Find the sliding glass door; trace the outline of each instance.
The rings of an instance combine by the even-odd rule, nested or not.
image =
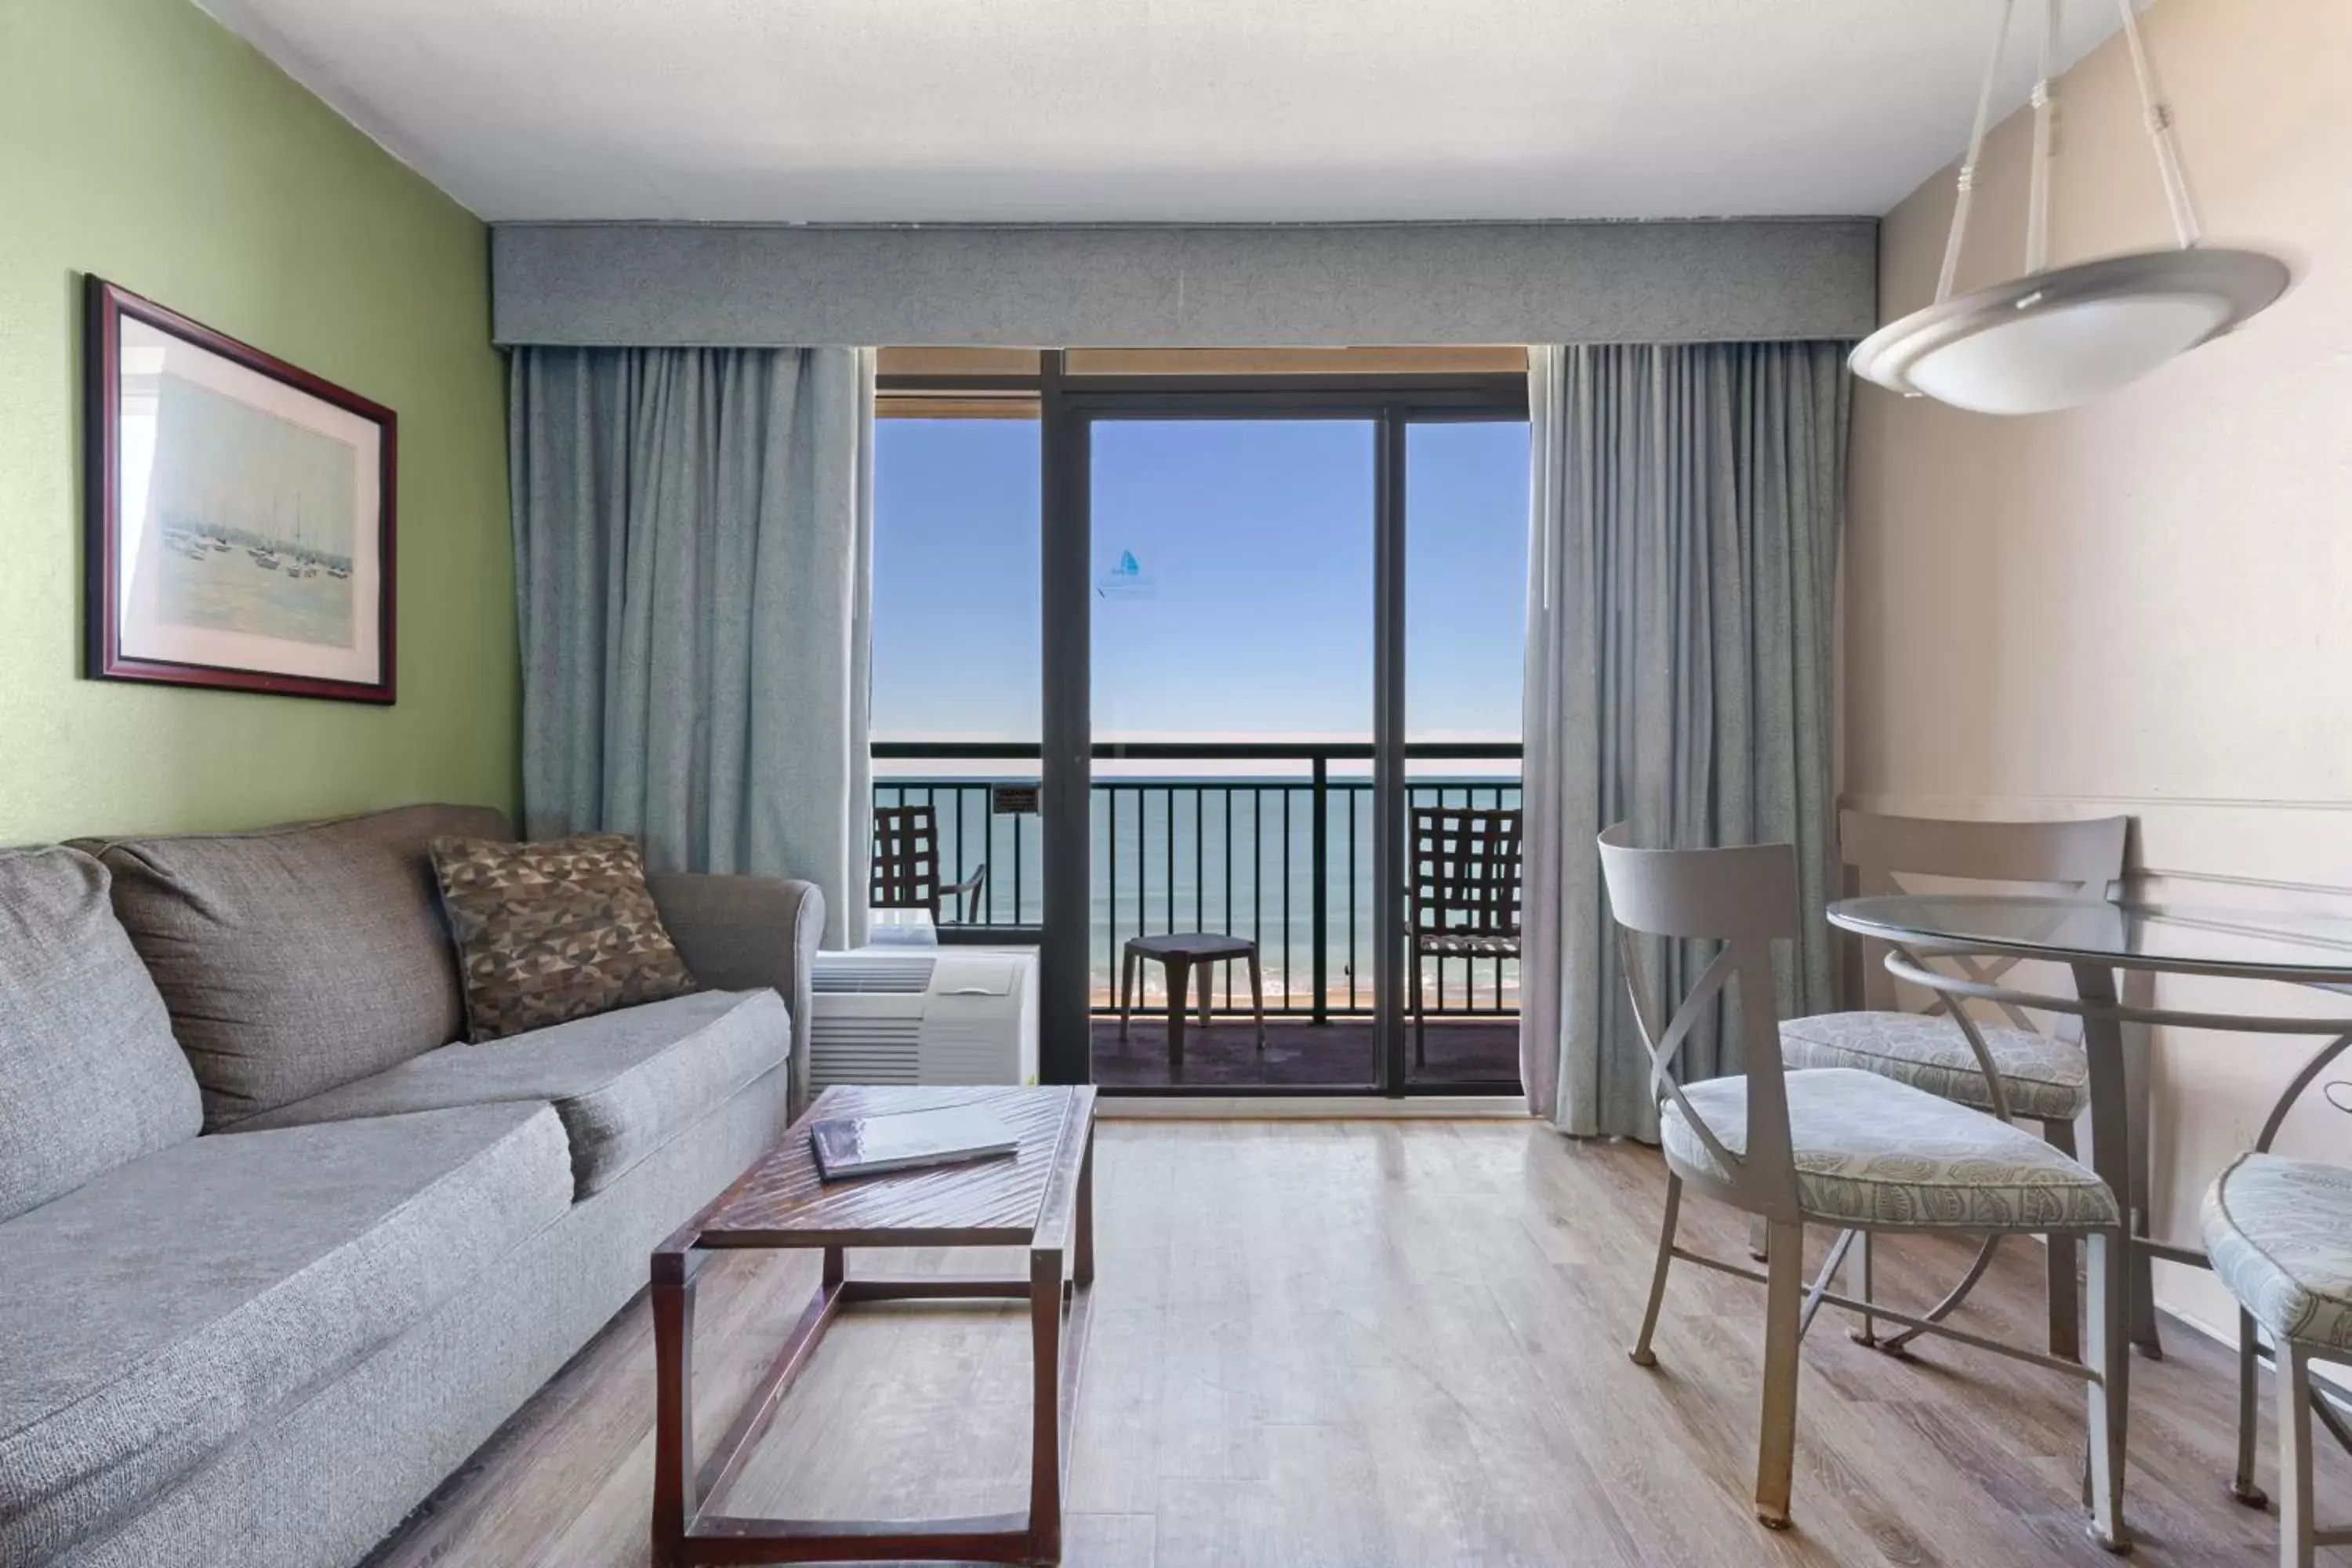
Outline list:
[[[1217,1094],[1512,1090],[1516,1086],[1516,963],[1499,926],[1469,963],[1431,952],[1433,868],[1422,807],[1484,807],[1475,825],[1516,861],[1517,644],[1523,615],[1526,457],[1523,392],[1513,379],[1455,386],[1063,377],[1050,365],[1043,390],[1046,1034],[1048,1076],[1089,1079],[1113,1092]]]
[[[1227,1090],[1375,1089],[1371,758],[1375,724],[1375,419],[1356,417],[1120,417],[1103,412],[1089,420],[1091,837],[1089,929],[1092,1075],[1104,1087]]]
[[[1408,1039],[1402,1080],[1412,1089],[1517,1087],[1517,1063],[1520,780],[1529,471],[1528,428],[1524,420],[1421,420],[1405,431],[1404,566],[1402,586],[1407,916],[1404,997]]]
[[[1027,944],[1035,942],[1045,907],[1037,779],[1041,679],[1039,422],[996,413],[985,418],[896,416],[877,421],[871,702],[873,802],[894,847],[921,844],[929,858],[920,886],[908,886],[903,861],[875,879],[886,899],[921,905],[936,889],[956,889],[937,904],[943,939]]]
[[[1447,374],[1135,373],[1139,356],[992,352],[983,371],[886,376],[877,460],[874,704],[875,804],[931,879],[908,896],[936,911],[941,941],[1038,948],[1043,1077],[1140,1094],[1494,1092],[1516,1088],[1518,778],[1528,470],[1524,378],[1477,363]],[[1191,1002],[1180,1040],[1168,1004],[1180,970]]]

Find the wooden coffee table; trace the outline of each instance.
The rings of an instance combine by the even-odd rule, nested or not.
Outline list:
[[[1052,1564],[1061,1560],[1063,1481],[1089,1320],[1093,1275],[1091,1179],[1095,1092],[1091,1088],[831,1088],[769,1152],[651,1256],[657,1391],[653,1557],[656,1565],[924,1560]],[[875,1300],[1021,1299],[1031,1302],[1034,1411],[1029,1507],[1023,1514],[921,1521],[814,1521],[729,1515],[719,1505],[832,1319],[845,1306]],[[822,1248],[822,1281],[798,1322],[706,1463],[696,1466],[690,1389],[695,1273],[716,1249]],[[818,1178],[805,1128],[811,1120],[935,1109],[984,1103],[1020,1134],[1016,1156],[825,1184]],[[845,1251],[850,1247],[1026,1247],[1031,1260],[1027,1279],[849,1278]]]

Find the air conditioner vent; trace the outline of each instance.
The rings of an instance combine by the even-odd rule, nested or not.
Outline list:
[[[1030,952],[863,951],[818,954],[811,976],[814,993],[805,1081],[816,1090],[841,1084],[1013,1084],[1036,1081],[1035,955]]]
[[[812,991],[818,994],[921,994],[929,986],[937,958],[930,954],[898,955],[856,954],[820,955],[814,966],[811,980]]]
[[[817,1089],[837,1083],[882,1084],[911,1084],[919,1081],[920,1060],[920,1020],[917,1016],[859,1018],[820,1016],[815,1018],[810,1061],[811,1082]]]

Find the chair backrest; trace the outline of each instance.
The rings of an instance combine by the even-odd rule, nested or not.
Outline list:
[[[936,811],[929,804],[874,808],[874,841],[871,867],[869,907],[877,909],[923,909],[938,916],[941,895]]]
[[[1916,891],[1905,879],[1916,878],[2044,887],[2067,897],[2104,899],[2123,872],[2129,818],[2124,816],[2041,822],[1950,820],[1894,816],[1848,810],[1840,818],[1840,858],[1853,871],[1856,893],[1866,897]],[[1883,967],[1881,943],[1864,942],[1861,992],[1864,1007],[1889,1011],[1897,1004],[1894,983]],[[2020,961],[2011,958],[1961,963],[1975,978],[1995,979]],[[2018,1026],[2032,1027],[2032,1020],[2011,1006],[2001,1008]]]
[[[1517,938],[1520,932],[1522,810],[1490,807],[1414,806],[1412,810],[1411,934]]]
[[[1998,882],[2063,884],[2089,897],[2105,897],[2106,885],[2121,878],[2129,821],[2126,816],[2040,822],[1952,820],[1895,816],[1847,810],[1840,816],[1840,858],[1861,875],[1863,894],[1901,892],[1904,876]]]
[[[1799,935],[1799,883],[1794,847],[1785,843],[1717,849],[1669,850],[1634,847],[1628,824],[1620,823],[1601,833],[1597,843],[1638,1030],[1653,1061],[1651,1091],[1662,1107],[1670,1099],[1728,1177],[1721,1195],[1740,1206],[1779,1220],[1799,1217],[1781,1055],[1771,944]],[[1747,1128],[1743,1153],[1734,1156],[1690,1106],[1673,1071],[1676,1055],[1705,1011],[1734,979],[1746,1047]],[[1720,941],[1715,959],[1663,1020],[1651,1004],[1641,941],[1643,937]]]

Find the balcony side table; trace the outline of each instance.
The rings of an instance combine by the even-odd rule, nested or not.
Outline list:
[[[1090,1319],[1093,1272],[1091,1169],[1096,1092],[1090,1088],[835,1088],[827,1089],[772,1150],[651,1255],[656,1375],[656,1468],[651,1522],[656,1568],[698,1564],[919,1560],[1045,1564],[1059,1563],[1070,1436]],[[726,1495],[833,1318],[846,1306],[882,1300],[1024,1300],[1031,1303],[1034,1415],[1029,1507],[1022,1513],[945,1520],[841,1521],[746,1517],[719,1511]],[[715,1250],[738,1247],[822,1249],[822,1280],[803,1315],[705,1464],[696,1467],[691,1384],[695,1273]],[[832,1183],[820,1181],[805,1131],[811,1120],[928,1110],[984,1104],[1013,1128],[1021,1142],[1015,1155]],[[845,1252],[850,1247],[1024,1247],[1031,1258],[1027,1279],[849,1278]]]
[[[1192,994],[1192,976],[1198,972],[1201,1020],[1205,1028],[1210,1017],[1213,964],[1231,961],[1245,962],[1250,981],[1257,1046],[1262,1049],[1265,1041],[1262,973],[1258,946],[1254,939],[1217,932],[1194,931],[1141,935],[1128,940],[1123,945],[1119,994],[1119,1039],[1125,1041],[1134,1000],[1141,990],[1140,963],[1149,960],[1162,963],[1166,976],[1168,1047],[1171,1077],[1182,1072],[1187,1006]]]

